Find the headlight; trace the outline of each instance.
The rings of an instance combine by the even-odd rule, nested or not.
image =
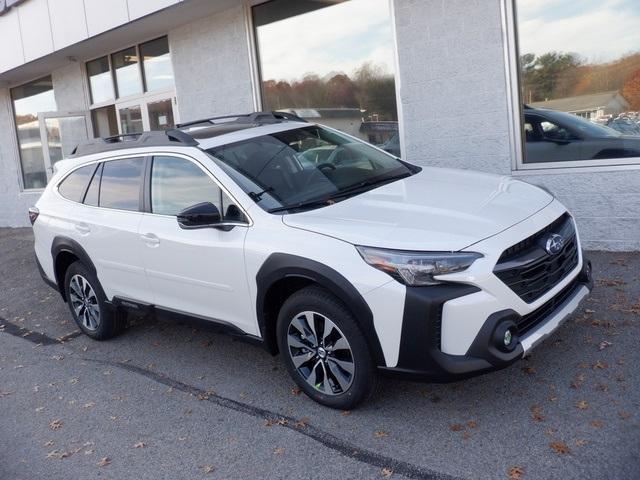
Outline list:
[[[434,276],[457,272],[465,270],[476,260],[484,255],[471,252],[456,253],[440,252],[415,252],[374,248],[361,246],[356,246],[357,250],[365,261],[370,265],[390,275],[402,283],[413,286],[423,286],[440,284],[444,282],[434,279]]]

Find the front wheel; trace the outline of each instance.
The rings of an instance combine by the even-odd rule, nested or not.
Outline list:
[[[324,405],[339,409],[351,409],[368,397],[376,382],[375,366],[364,336],[352,315],[342,302],[325,290],[318,287],[307,287],[295,293],[286,301],[280,310],[277,327],[278,345],[287,369],[298,386],[312,399]]]

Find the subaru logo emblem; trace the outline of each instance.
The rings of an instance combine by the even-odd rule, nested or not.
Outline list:
[[[565,244],[564,238],[561,235],[553,233],[546,239],[545,249],[549,255],[555,255],[559,253],[563,248]]]

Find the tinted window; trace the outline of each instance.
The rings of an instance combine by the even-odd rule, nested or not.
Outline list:
[[[102,170],[102,165],[100,165],[97,170],[92,179],[88,189],[84,200],[84,204],[94,206],[98,206],[99,200],[99,192],[100,182]]]
[[[77,202],[81,202],[85,193],[90,180],[95,170],[96,166],[97,165],[93,164],[77,169],[65,178],[58,188],[61,195],[67,199]]]
[[[103,207],[116,209],[137,211],[139,207],[140,187],[143,180],[144,158],[132,158],[129,159],[104,162],[100,191],[99,205]]]
[[[186,208],[202,202],[211,202],[222,211],[221,190],[213,180],[200,168],[190,161],[174,157],[154,157],[151,180],[152,213],[167,215],[176,215]]]

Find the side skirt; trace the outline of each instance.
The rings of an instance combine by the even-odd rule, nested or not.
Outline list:
[[[133,300],[126,298],[115,296],[112,301],[107,303],[113,308],[120,309],[141,316],[154,316],[169,319],[175,321],[189,324],[194,326],[201,330],[227,334],[249,343],[266,348],[265,344],[262,338],[245,332],[233,324],[220,320],[198,315],[191,314],[176,310],[160,307],[150,304]]]

